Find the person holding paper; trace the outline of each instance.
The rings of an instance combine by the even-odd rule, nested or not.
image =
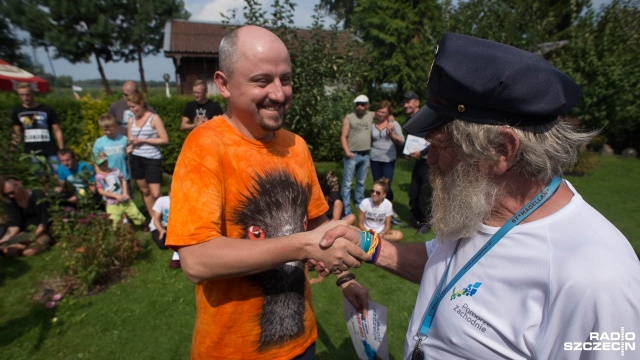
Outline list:
[[[411,177],[411,183],[409,193],[409,198],[410,216],[409,225],[417,229],[418,234],[427,234],[430,230],[431,197],[432,189],[428,179],[429,166],[426,161],[426,157],[429,149],[428,142],[424,140],[424,134],[416,134],[408,133],[407,140],[405,147],[404,152],[407,157],[415,160],[414,166]],[[420,108],[420,101],[416,93],[412,91],[407,91],[403,97],[403,108],[407,116],[407,123],[417,113]]]
[[[389,242],[370,232],[364,233],[345,226],[332,229],[325,234],[322,245],[330,246],[334,238],[360,240],[361,248],[373,255],[371,262],[382,268],[421,285],[406,335],[403,359],[611,359],[638,358],[638,335],[640,331],[640,262],[629,242],[619,230],[584,200],[573,186],[562,178],[563,172],[576,161],[581,146],[591,141],[598,131],[583,131],[562,118],[580,101],[581,89],[576,83],[541,56],[500,43],[448,32],[441,39],[429,78],[427,103],[403,128],[410,133],[423,133],[431,143],[427,160],[430,166],[429,178],[434,188],[432,223],[437,236],[433,242],[402,244]],[[315,266],[322,275],[328,273],[320,266]]]

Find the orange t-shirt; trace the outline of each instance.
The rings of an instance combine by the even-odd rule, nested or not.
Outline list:
[[[286,130],[275,131],[273,140],[264,143],[246,138],[226,121],[223,116],[219,116],[196,128],[186,139],[175,169],[171,190],[171,215],[168,228],[167,245],[177,247],[198,244],[218,237],[245,238],[260,231],[276,234],[278,230],[269,226],[299,227],[304,219],[294,219],[279,210],[293,203],[302,208],[302,216],[311,219],[324,215],[328,207],[321,192],[310,153],[304,139]],[[267,319],[274,290],[290,280],[263,280],[259,275],[204,281],[196,286],[196,301],[197,313],[191,351],[191,359],[290,359],[300,354],[317,339],[316,321],[311,304],[311,292],[305,271],[298,271],[295,286],[297,293],[290,302],[296,303],[297,311],[282,311]],[[266,331],[273,319],[279,326],[277,332]],[[251,218],[268,221],[260,227],[249,226],[257,222]],[[282,314],[295,313],[293,320],[282,319]],[[286,219],[290,224],[281,224],[280,219]]]

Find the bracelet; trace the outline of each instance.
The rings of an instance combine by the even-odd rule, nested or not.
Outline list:
[[[378,244],[370,261],[367,262],[374,265],[377,261],[381,251],[382,242],[381,239],[378,243]]]
[[[366,231],[360,231],[360,246],[363,251],[372,256],[371,260],[366,262],[373,264],[376,262],[379,256],[381,247],[382,241],[378,233],[370,229]]]
[[[351,273],[348,273],[340,277],[336,280],[336,285],[339,286],[347,282],[355,279],[356,278],[355,274]]]

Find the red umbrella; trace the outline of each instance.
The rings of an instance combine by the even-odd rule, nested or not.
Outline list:
[[[0,90],[14,91],[18,83],[22,82],[26,82],[30,83],[32,88],[35,92],[48,93],[50,90],[47,81],[24,70],[10,64],[0,59]]]

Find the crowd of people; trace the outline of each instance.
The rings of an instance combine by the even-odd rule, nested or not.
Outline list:
[[[61,206],[78,208],[81,197],[89,199],[89,203],[106,211],[116,228],[119,224],[128,223],[148,229],[159,248],[164,249],[164,235],[166,231],[169,201],[167,197],[160,196],[163,174],[160,146],[167,144],[169,140],[163,121],[147,103],[143,95],[139,93],[135,81],[125,81],[122,86],[123,98],[111,104],[107,113],[101,115],[96,121],[103,135],[93,142],[92,158],[87,161],[77,159],[75,152],[64,146],[64,138],[59,119],[53,108],[36,102],[33,91],[28,83],[19,83],[15,89],[22,103],[14,109],[12,115],[13,136],[11,141],[14,146],[22,145],[25,153],[44,156],[51,171],[58,181],[54,189],[59,195]],[[48,231],[50,220],[46,201],[39,201],[46,196],[42,191],[23,188],[21,179],[6,173],[2,178],[2,209],[5,216],[1,226],[0,250],[6,256],[33,255],[47,248],[53,242]],[[197,80],[193,87],[195,101],[187,103],[181,129],[189,130],[216,115],[223,114],[219,104],[206,98],[206,83]],[[145,207],[141,211],[132,200],[134,189],[139,190]],[[175,252],[170,263],[171,268],[180,268],[179,255]],[[34,156],[29,158],[32,162],[40,161]]]
[[[227,358],[314,359],[318,332],[307,271],[313,268],[322,278],[333,274],[346,299],[359,311],[366,312],[370,293],[349,269],[371,264],[420,286],[406,336],[403,359],[496,358],[587,359],[618,358],[625,352],[597,351],[582,345],[620,333],[640,334],[640,263],[627,239],[612,224],[586,202],[562,174],[576,160],[579,147],[592,139],[596,132],[583,132],[561,118],[580,100],[580,86],[542,57],[501,43],[450,33],[443,35],[428,80],[429,94],[422,108],[416,93],[406,92],[402,107],[409,118],[402,128],[393,118],[390,104],[382,100],[371,112],[366,94],[355,97],[355,111],[344,117],[340,139],[344,154],[342,185],[333,174],[317,174],[305,140],[282,127],[293,96],[291,59],[285,45],[272,31],[256,26],[244,26],[225,34],[219,47],[219,68],[213,78],[227,104],[226,113],[201,122],[197,104],[194,117],[186,113],[182,124],[194,125],[181,150],[172,181],[170,200],[157,192],[158,147],[169,141],[161,119],[148,109],[142,97],[128,94],[127,152],[118,155],[133,158],[131,172],[153,217],[155,242],[176,252],[185,276],[196,285],[196,316],[191,349],[191,359]],[[393,229],[393,171],[400,144],[418,139],[415,146],[401,152],[415,160],[410,191],[411,224],[422,234],[434,229],[436,238],[423,242],[401,243],[402,232]],[[118,205],[129,200],[124,171],[111,168],[111,152],[98,146],[98,192]],[[14,208],[13,213],[24,212],[39,194],[23,188],[17,178],[3,177],[2,194]],[[51,242],[40,232],[35,241],[6,251],[33,254]],[[101,127],[108,139],[117,139],[116,126],[122,126],[115,117],[102,119]],[[60,162],[73,175],[81,165],[72,157]],[[365,197],[365,182],[370,166],[375,180],[369,197]],[[37,228],[46,219],[34,208],[28,212]],[[359,210],[357,218],[351,208],[351,189],[355,177],[353,201]],[[117,222],[127,206],[110,210]],[[21,136],[31,129],[14,121]],[[41,131],[30,137],[28,142],[48,137]],[[50,115],[49,130],[57,120]]]

